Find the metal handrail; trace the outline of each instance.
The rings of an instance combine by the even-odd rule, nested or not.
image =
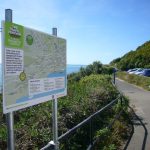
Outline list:
[[[123,112],[123,111],[122,109],[119,113],[119,114],[116,115],[113,120],[107,127],[109,129],[111,129],[112,126],[116,120],[120,117]],[[89,145],[87,149],[87,150],[91,150],[96,144],[99,139],[99,137],[98,137],[92,142],[93,143]]]
[[[55,145],[56,144],[52,141],[50,141],[47,145],[40,149],[41,150],[53,150]]]
[[[113,100],[108,104],[93,114],[91,115],[87,118],[75,126],[71,129],[67,131],[67,132],[63,134],[59,137],[58,136],[58,141],[60,141],[66,138],[71,134],[75,132],[75,131],[83,126],[87,123],[90,122],[90,144],[87,149],[90,150],[92,147],[94,145],[92,144],[97,142],[95,141],[97,140],[93,141],[93,137],[91,131],[92,133],[92,119],[101,113],[106,110],[119,100],[120,97],[121,99],[121,105],[122,103],[122,95],[119,91],[118,96],[115,100]],[[45,150],[53,146],[54,145],[49,142],[45,147],[46,148],[42,148],[41,150]],[[115,84],[115,71],[114,73],[114,77],[112,83],[113,86],[116,87]],[[118,116],[117,114],[117,117],[121,115],[122,111],[120,111]],[[115,118],[114,121],[110,124],[113,124],[115,122]]]
[[[117,101],[118,101],[119,97],[120,99],[120,94],[116,99],[112,101],[108,104],[95,113],[90,116],[84,120],[74,127],[59,137],[58,140],[60,140],[67,137],[68,136],[70,136],[68,135],[74,132],[79,128],[81,127],[88,122],[94,117],[101,113],[105,110],[109,108],[111,106]]]
[[[71,129],[69,130],[65,133],[61,135],[58,139],[60,141],[65,139],[71,134],[75,132],[75,131],[83,126],[89,122],[91,123],[92,119],[98,115],[112,106],[121,98],[121,94],[119,94],[117,98],[114,100],[113,100],[108,104],[93,114],[91,115],[87,118],[75,126]],[[49,142],[46,146],[41,149],[42,150],[53,150],[53,144],[52,144]],[[95,141],[93,142],[93,139],[92,139],[89,141],[91,142],[89,146],[88,147],[89,150],[91,149],[93,144],[94,142],[95,144]],[[91,138],[94,138],[92,136],[91,136]]]

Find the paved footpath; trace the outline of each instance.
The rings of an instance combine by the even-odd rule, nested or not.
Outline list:
[[[135,127],[134,133],[132,137],[128,147],[127,150],[150,150],[150,92],[138,87],[128,83],[119,79],[116,79],[116,85],[121,92],[128,97],[129,97],[130,101],[130,107],[131,105],[134,109],[136,114],[141,118],[143,123],[144,123],[148,133],[147,137],[146,144],[144,144],[143,140],[146,136],[145,132],[146,133],[143,127],[139,121],[134,122],[134,129]]]

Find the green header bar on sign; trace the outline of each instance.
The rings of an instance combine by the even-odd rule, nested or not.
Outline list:
[[[17,48],[23,48],[24,44],[24,27],[20,25],[9,22],[5,22],[5,45],[6,47]]]

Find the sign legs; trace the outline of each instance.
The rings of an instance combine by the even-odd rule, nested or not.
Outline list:
[[[7,141],[8,146],[8,150],[14,150],[15,149],[14,142],[14,130],[13,125],[14,127],[14,117],[13,112],[9,112],[11,113],[6,114],[7,127],[8,133],[8,143]],[[5,9],[5,21],[10,22],[12,22],[12,10],[10,9]]]
[[[53,115],[53,139],[55,146],[55,150],[59,150],[58,137],[58,128],[57,115],[57,99],[55,96],[52,103],[53,103],[53,113],[52,111]]]
[[[7,114],[6,115],[7,124],[8,136],[7,142],[8,146],[7,145],[8,149],[9,150],[14,150],[15,149],[14,142],[14,117],[13,112],[11,112]]]

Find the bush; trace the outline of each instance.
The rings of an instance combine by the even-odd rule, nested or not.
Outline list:
[[[81,68],[80,72],[71,74],[68,77],[68,83],[67,87],[68,89],[68,93],[66,97],[63,97],[58,100],[58,130],[59,136],[64,133],[71,128],[76,125],[114,99],[115,99],[118,93],[117,91],[111,83],[111,76],[103,74],[105,73],[110,74],[112,68],[105,66],[105,67],[99,62],[94,62],[93,65],[90,65],[86,68]],[[20,150],[27,149],[38,149],[42,147],[48,143],[52,138],[52,101],[44,103],[28,108],[18,111],[14,113],[15,123],[15,134],[16,140],[15,147]],[[86,149],[86,146],[89,142],[89,129],[88,125],[78,130],[76,134],[66,141],[62,141],[60,145],[61,149],[67,149],[71,150],[80,149]],[[2,112],[2,108],[0,106],[0,123],[1,121],[0,128],[0,144],[2,147],[2,149],[6,149],[6,141],[7,133],[6,129],[5,118]],[[95,125],[95,129],[98,129],[100,126],[103,127],[105,123],[101,121],[105,118],[106,123],[114,113],[111,111],[104,114],[96,120]],[[2,97],[0,100],[0,105],[2,102]],[[110,144],[110,148],[114,147]]]

